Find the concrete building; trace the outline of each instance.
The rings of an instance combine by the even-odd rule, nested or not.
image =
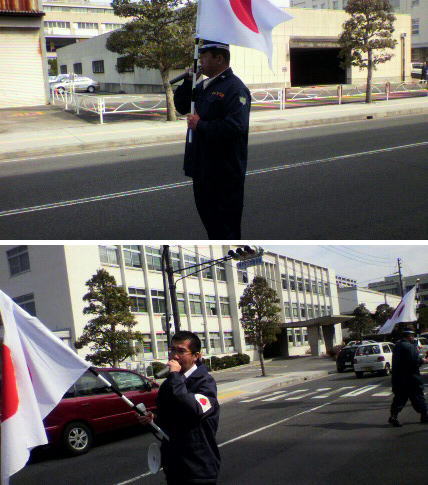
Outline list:
[[[411,57],[412,61],[423,61],[428,59],[428,0],[389,0],[396,13],[411,14]],[[348,0],[291,0],[291,7],[318,9],[331,9],[335,10],[342,9],[346,6]]]
[[[47,0],[43,2],[43,9],[45,13],[44,22],[44,31],[46,42],[46,48],[48,59],[56,59],[57,55],[56,50],[62,47],[82,41],[92,37],[98,36],[121,27],[128,19],[116,16],[111,6],[107,1],[105,4],[94,2],[87,0]],[[62,72],[58,67],[58,72]],[[80,74],[76,70],[76,74]]]
[[[0,63],[1,67],[0,86],[0,108],[43,105],[47,103],[48,96],[47,87],[47,72],[43,40],[42,23],[43,13],[41,4],[36,0],[0,0]]]
[[[404,294],[408,292],[416,283],[417,279],[419,279],[419,302],[422,304],[428,305],[428,272],[423,274],[407,276],[402,276]],[[384,293],[401,296],[401,289],[398,275],[385,277],[383,281],[376,282],[368,284],[368,288],[374,290]]]
[[[393,308],[397,307],[401,300],[401,297],[396,296],[365,288],[353,287],[343,287],[338,289],[339,308],[342,315],[351,315],[357,306],[363,303],[370,312],[374,313],[377,307],[382,304],[387,304]]]
[[[357,286],[357,282],[356,280],[345,277],[338,275],[336,277],[336,284],[338,288],[355,287]]]
[[[132,365],[148,360],[167,358],[166,335],[161,326],[165,305],[161,267],[161,250],[159,246],[77,246],[0,246],[0,288],[28,311],[36,316],[62,338],[72,344],[81,334],[89,317],[83,315],[84,303],[81,298],[87,291],[85,284],[98,269],[104,268],[115,277],[118,284],[126,288],[132,300],[132,310],[138,322],[136,329],[144,333],[144,344],[138,347],[139,352]],[[247,285],[256,274],[263,275],[277,292],[280,299],[282,330],[278,343],[269,350],[273,355],[294,355],[312,352],[318,354],[342,341],[338,299],[333,270],[272,253],[264,253],[262,265],[238,271],[235,261],[228,261],[177,282],[177,292],[182,328],[198,333],[202,341],[205,355],[221,355],[238,352],[248,353],[254,359],[255,350],[246,342],[240,322],[239,299]],[[219,246],[193,246],[171,247],[171,256],[175,268],[183,268],[203,261],[223,257],[232,247]]]
[[[293,19],[276,27],[273,32],[273,71],[270,70],[266,56],[257,50],[231,46],[231,64],[235,73],[251,88],[280,87],[325,84],[364,84],[366,80],[366,73],[353,66],[345,70],[340,67],[338,37],[342,30],[342,25],[348,16],[343,10],[330,11],[303,9],[285,9],[292,14]],[[77,63],[81,69],[83,75],[92,77],[101,83],[101,88],[114,92],[124,91],[130,93],[163,91],[159,73],[136,68],[130,72],[117,73],[116,66],[120,64],[118,55],[105,49],[107,34],[100,36],[59,49],[57,53],[59,62],[63,70],[71,71]],[[410,38],[411,28],[410,15],[397,15],[396,28],[394,35],[402,49],[395,49],[393,58],[388,62],[379,66],[374,73],[374,82],[397,81],[410,78],[410,43],[405,40]],[[94,61],[103,62],[104,72],[94,72]],[[171,78],[177,73],[173,71]]]

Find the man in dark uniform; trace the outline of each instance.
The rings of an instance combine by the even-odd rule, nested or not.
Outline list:
[[[396,427],[402,426],[398,420],[398,415],[405,405],[409,398],[412,405],[416,412],[421,413],[421,423],[428,423],[427,407],[425,402],[423,381],[420,374],[419,367],[424,363],[428,363],[428,359],[421,357],[414,341],[414,337],[415,333],[411,330],[405,330],[402,332],[403,338],[394,347],[392,361],[392,389],[394,396],[391,406],[391,415],[389,419],[389,423]]]
[[[162,465],[166,476],[168,485],[216,484],[220,463],[220,456],[215,437],[219,420],[219,408],[216,384],[204,365],[200,363],[201,342],[198,336],[191,332],[185,331],[180,331],[173,336],[169,353],[168,365],[170,369],[170,373],[159,389],[157,404],[158,413],[156,417],[150,411],[145,417],[139,417],[140,423],[146,424],[154,419],[159,426],[169,437],[169,441],[163,440],[161,447]]]
[[[193,178],[193,185],[196,207],[210,239],[241,239],[241,223],[244,194],[244,182],[247,163],[249,120],[251,100],[249,89],[233,73],[229,66],[230,58],[229,45],[205,40],[203,46],[199,48],[201,72],[209,78],[197,84],[195,91],[195,114],[187,114],[188,126],[192,133],[192,143],[189,142],[189,131],[187,135],[184,162],[184,171],[186,175]],[[174,98],[176,109],[183,114],[189,113],[191,107],[192,83],[190,79],[185,79],[182,85],[177,88]]]

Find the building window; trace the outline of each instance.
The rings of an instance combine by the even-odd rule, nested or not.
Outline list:
[[[14,298],[13,297],[13,301],[26,311],[32,316],[36,316],[36,309],[34,295],[33,293],[29,293],[31,294],[27,294]]]
[[[118,255],[118,250],[117,246],[99,246],[99,250],[100,258],[101,263],[106,264],[118,265],[119,258]]]
[[[420,20],[419,18],[415,18],[411,20],[412,34],[413,35],[418,35],[420,32],[419,27],[420,29]]]
[[[246,350],[254,350],[256,348],[255,345],[248,336],[245,336],[245,346]]]
[[[67,65],[60,65],[60,73],[63,74],[67,74]]]
[[[287,275],[285,274],[281,274],[282,288],[286,290],[288,289],[288,282]]]
[[[238,282],[242,283],[247,284],[249,280],[248,279],[248,274],[247,270],[238,270],[237,275],[238,273]]]
[[[419,283],[419,288],[420,290],[424,290],[428,289],[428,283],[421,283],[420,285]]]
[[[315,317],[319,317],[320,315],[320,309],[319,305],[314,305],[314,315]]]
[[[164,314],[165,312],[165,296],[163,291],[157,290],[151,290],[151,297],[153,309],[153,312],[156,313]]]
[[[124,262],[125,266],[129,267],[140,268],[142,267],[142,260],[140,246],[134,245],[124,245],[123,248]]]
[[[70,29],[70,22],[58,21],[44,21],[44,27],[49,28],[66,29]]]
[[[303,279],[301,277],[297,277],[297,282],[298,290],[299,292],[303,292]]]
[[[216,299],[214,295],[205,295],[205,301],[206,311],[208,316],[214,316],[218,314],[217,310]]]
[[[420,0],[412,0],[412,8],[415,7],[419,6],[420,4]]]
[[[211,351],[214,353],[221,353],[221,345],[220,336],[218,332],[210,332],[209,334]]]
[[[77,27],[78,29],[87,30],[98,30],[98,23],[86,22],[77,22]]]
[[[202,315],[202,310],[201,295],[199,294],[189,294],[190,312],[193,315]]]
[[[216,270],[217,280],[222,281],[226,281],[226,271],[224,262],[222,262],[216,265]]]
[[[25,272],[30,270],[30,264],[28,250],[28,246],[18,246],[6,252],[11,276],[14,275]]]
[[[269,286],[270,284],[271,288],[275,280],[275,264],[266,262],[267,263],[264,263],[265,273],[266,281],[267,279]]]
[[[116,30],[122,28],[123,25],[122,24],[110,23],[104,23],[103,25],[105,30],[107,31],[111,31]],[[133,72],[133,69],[132,70]]]
[[[287,329],[287,334],[288,342],[290,343],[294,343],[293,333],[292,329]]]
[[[185,268],[191,266],[193,266],[197,264],[197,260],[196,256],[185,254],[184,257],[184,266]],[[185,274],[188,275],[195,272],[199,268],[193,267],[192,268],[186,269]],[[193,277],[197,277],[197,275],[192,275]]]
[[[312,318],[314,317],[314,313],[313,308],[311,305],[308,305],[308,318]]]
[[[287,318],[291,318],[291,313],[290,304],[289,302],[285,302],[284,305],[284,309],[285,317]]]
[[[305,309],[304,305],[301,305],[300,308],[300,315],[302,318],[306,318],[307,316],[306,307]]]
[[[226,316],[231,316],[230,307],[229,297],[220,297],[220,301],[221,315]]]
[[[325,294],[324,293],[324,288],[323,283],[322,281],[318,281],[318,293],[321,295]]]
[[[233,334],[232,332],[224,332],[224,337],[225,351],[234,351],[235,349],[234,343]]]
[[[82,63],[78,62],[80,63],[74,63],[73,66],[73,72],[76,74],[82,74]]]
[[[297,318],[298,316],[298,307],[297,303],[292,303],[292,311],[293,317]]]
[[[296,285],[295,276],[291,276],[290,274],[289,278],[289,282],[291,291],[296,291]]]
[[[157,334],[156,337],[158,354],[161,356],[166,356],[168,352],[168,347],[166,334],[162,333],[164,334]]]
[[[201,342],[201,349],[207,350],[206,349],[206,338],[205,333],[199,332],[201,333],[196,333],[196,334],[199,338]]]
[[[170,251],[170,258],[171,262],[174,272],[178,272],[178,271],[181,267],[180,255],[179,252],[176,252]]]
[[[329,306],[327,306],[326,309],[326,314],[328,315],[332,315],[331,307]]]
[[[311,287],[310,280],[305,278],[305,290],[306,292],[310,292],[311,291]]]
[[[146,246],[146,258],[149,271],[150,270],[162,271],[160,270],[162,269],[161,262],[161,253],[160,249],[148,246],[147,248]]]
[[[104,61],[102,60],[95,60],[97,61],[92,61],[92,67],[93,73],[104,73]]]
[[[317,282],[313,280],[311,282],[312,287],[312,291],[314,294],[318,294],[318,289]]]
[[[180,292],[181,293],[177,292],[176,294],[177,298],[178,310],[180,315],[185,315],[186,313],[185,298],[184,293]]]
[[[202,277],[208,279],[213,279],[213,268],[212,266],[210,267],[205,268],[207,269],[202,270]],[[200,261],[201,263],[210,261],[209,259],[205,258],[200,258]]]
[[[146,313],[147,309],[146,290],[139,288],[129,287],[128,292],[131,302],[131,312],[138,313]]]
[[[330,296],[330,290],[329,283],[325,282],[324,283],[324,292],[326,296]]]

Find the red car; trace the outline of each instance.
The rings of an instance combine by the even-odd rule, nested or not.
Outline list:
[[[44,420],[44,424],[50,443],[56,445],[62,445],[71,455],[80,455],[86,453],[92,446],[93,438],[96,434],[129,426],[139,425],[135,412],[116,394],[104,385],[102,381],[87,370],[67,392],[60,402]],[[147,409],[151,411],[155,410],[158,390],[158,384],[135,372],[123,369],[107,368],[99,368],[98,370],[106,379],[115,384],[122,393],[135,404],[144,403]]]

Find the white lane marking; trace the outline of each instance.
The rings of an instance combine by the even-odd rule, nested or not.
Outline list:
[[[373,397],[386,397],[392,395],[392,391],[383,391],[381,392],[380,392],[372,394]]]
[[[260,396],[254,398],[241,400],[240,402],[249,403],[247,402],[252,402],[258,400],[260,400],[266,397],[273,396],[280,393],[283,393],[283,391],[275,391],[275,392],[268,394]]]
[[[276,400],[281,399],[286,396],[288,396],[302,392],[304,392],[308,390],[306,389],[300,389],[302,390],[297,390],[284,393],[280,394],[277,396],[271,398],[265,399],[263,399],[263,402],[268,402]]]
[[[115,485],[126,485],[130,483],[134,482],[142,478],[144,478],[148,476],[153,475],[153,473],[149,471],[150,472],[147,472],[138,476],[132,478],[128,480],[121,482]],[[164,468],[160,468],[159,471],[162,471],[163,469]]]
[[[350,392],[338,397],[350,397],[357,396],[370,391],[380,386],[380,384],[375,384],[377,385],[370,385],[362,387]]]
[[[307,397],[311,395],[316,394],[321,391],[326,391],[331,389],[330,387],[328,388],[320,388],[315,391],[313,391],[297,396],[289,397],[284,400],[299,400],[305,397]]]
[[[333,390],[327,393],[311,397],[313,398],[311,399],[323,399],[331,396],[334,394],[336,394],[346,389],[350,389],[356,387],[354,386],[346,386],[336,389]]]
[[[332,403],[329,402],[301,412],[289,417],[280,420],[252,431],[248,433],[238,436],[232,439],[222,443],[218,445],[219,448],[227,445],[250,436],[283,423],[300,416],[315,411]]]
[[[0,217],[4,217],[59,208],[81,204],[96,202],[150,193],[165,190],[170,190],[189,186],[193,183],[190,181],[184,181],[175,183],[142,188],[126,191],[64,201],[8,210],[0,211]],[[246,175],[256,175],[297,168],[306,166],[359,157],[410,148],[428,145],[428,142],[423,142],[380,149],[338,156],[292,164],[286,164],[263,169],[249,170]]]

